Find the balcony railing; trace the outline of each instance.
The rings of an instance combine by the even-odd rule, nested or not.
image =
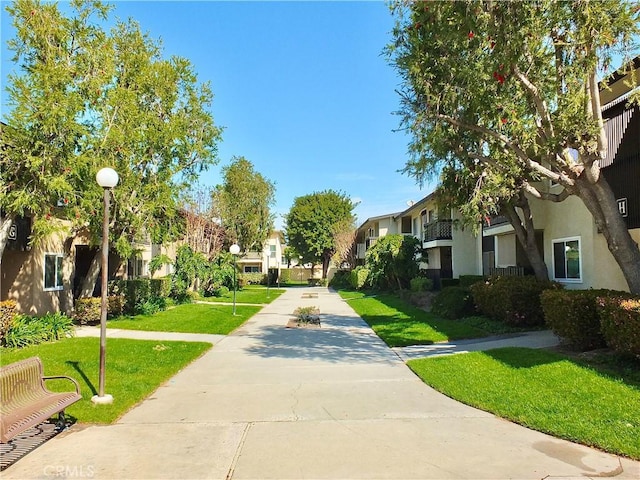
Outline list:
[[[488,217],[483,220],[483,226],[486,228],[502,225],[509,224],[510,222],[508,217],[503,215],[494,215]]]
[[[448,219],[449,220],[440,220],[426,224],[424,230],[424,237],[423,241],[426,242],[438,240],[452,240],[452,220]]]

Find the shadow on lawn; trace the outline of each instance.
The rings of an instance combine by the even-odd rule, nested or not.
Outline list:
[[[71,366],[78,374],[87,385],[90,389],[93,395],[97,395],[98,393],[95,387],[91,381],[85,373],[79,366],[79,362],[75,361],[66,361],[65,363]]]

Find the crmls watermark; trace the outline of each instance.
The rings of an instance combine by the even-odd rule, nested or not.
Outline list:
[[[91,465],[48,465],[44,467],[43,473],[46,477],[59,478],[93,478],[95,475],[95,467]]]

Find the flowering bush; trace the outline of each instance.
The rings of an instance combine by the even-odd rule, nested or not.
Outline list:
[[[626,298],[623,296],[611,296],[609,297],[600,297],[597,299],[599,308],[602,333],[608,346],[622,353],[630,354],[640,358],[640,299],[636,298]]]

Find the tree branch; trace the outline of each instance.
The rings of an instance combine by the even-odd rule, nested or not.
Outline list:
[[[568,198],[571,194],[570,190],[566,188],[563,188],[562,192],[558,194],[554,194],[547,192],[541,191],[530,184],[531,183],[526,182],[523,185],[524,190],[529,194],[536,198],[551,201],[557,203],[561,202]]]
[[[515,75],[529,93],[533,101],[536,111],[542,120],[542,124],[540,126],[544,135],[547,140],[553,139],[555,135],[550,115],[549,110],[543,98],[541,98],[538,87],[533,84],[523,72],[515,64],[513,71]]]

